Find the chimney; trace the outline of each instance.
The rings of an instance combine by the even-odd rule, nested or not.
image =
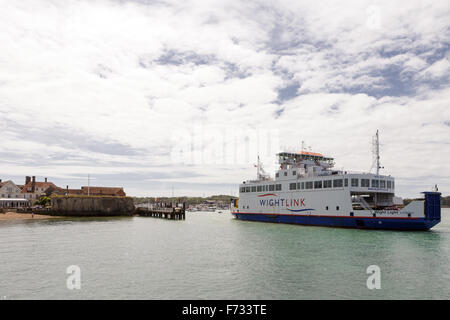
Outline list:
[[[47,184],[47,178],[46,176],[45,181]]]
[[[36,181],[35,176],[32,176],[32,191],[34,194],[35,190],[35,185]]]
[[[30,176],[26,176],[25,179],[25,185],[29,183],[30,181],[31,183],[31,177]]]

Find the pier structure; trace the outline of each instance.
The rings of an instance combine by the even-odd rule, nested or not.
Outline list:
[[[173,220],[185,220],[185,213],[186,205],[184,201],[181,206],[177,202],[175,205],[172,203],[163,203],[149,204],[146,208],[145,206],[141,206],[136,209],[136,214],[140,216],[159,218]]]

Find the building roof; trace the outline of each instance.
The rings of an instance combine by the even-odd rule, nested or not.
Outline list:
[[[45,190],[49,188],[50,187],[52,187],[56,189],[58,188],[54,183],[50,182],[35,182],[35,188],[42,188]],[[31,193],[31,191],[27,191],[27,188],[31,188],[33,186],[33,182],[29,182],[22,187],[22,192],[25,193]]]
[[[89,194],[111,195],[115,195],[119,194],[121,195],[125,195],[125,193],[122,187],[106,187],[86,186],[82,186],[81,189],[83,193],[83,194],[87,194],[89,189]]]
[[[5,181],[0,182],[0,188],[7,184],[7,183],[11,183],[12,184],[15,186],[21,188],[15,184],[12,180],[7,180]]]
[[[11,180],[7,180],[5,181],[1,181],[0,184],[0,188],[4,185],[9,182],[13,182]]]
[[[68,189],[60,188],[60,191],[64,193],[62,194],[73,195],[80,195],[84,192],[80,189]]]

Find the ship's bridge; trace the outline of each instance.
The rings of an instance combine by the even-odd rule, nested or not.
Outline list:
[[[334,159],[318,153],[302,151],[298,153],[282,152],[277,154],[279,161],[280,167],[275,176],[276,180],[284,180],[289,179],[292,175],[300,177],[332,174],[330,170],[334,165]]]
[[[311,163],[320,162],[326,163],[330,165],[334,165],[334,159],[325,156],[319,153],[302,151],[298,153],[282,152],[277,155],[279,159],[279,163],[282,165],[293,165],[308,162],[313,162]]]

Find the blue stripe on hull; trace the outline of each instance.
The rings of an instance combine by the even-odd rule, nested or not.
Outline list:
[[[337,227],[357,228],[372,229],[395,230],[428,230],[441,221],[439,220],[415,219],[369,218],[347,217],[326,217],[310,216],[288,215],[264,214],[256,214],[234,213],[233,214],[236,218],[241,220],[267,222],[318,226]]]

